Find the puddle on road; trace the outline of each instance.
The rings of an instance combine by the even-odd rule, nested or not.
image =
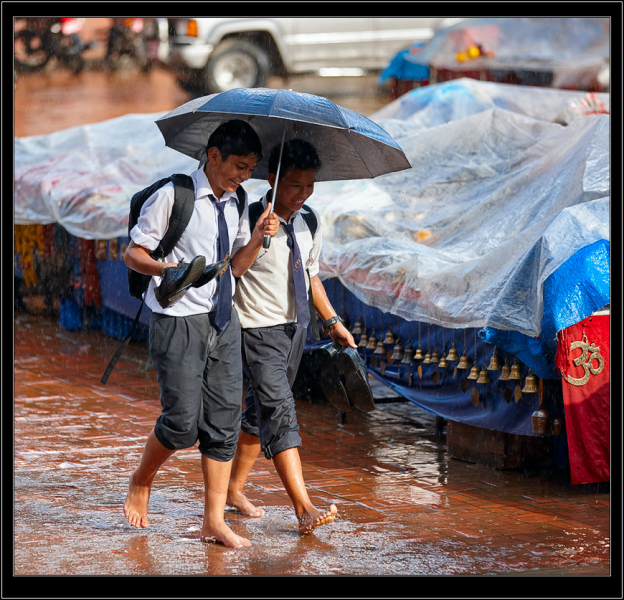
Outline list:
[[[189,481],[182,486],[155,487],[150,502],[151,527],[147,530],[133,530],[124,522],[121,507],[126,489],[126,477],[82,477],[75,471],[58,471],[28,472],[15,477],[15,526],[20,542],[15,549],[15,574],[47,575],[260,575],[455,575],[524,570],[530,566],[525,549],[511,546],[503,547],[482,536],[477,539],[429,539],[425,529],[411,529],[396,520],[380,514],[373,522],[357,522],[349,517],[353,509],[348,505],[341,505],[338,519],[331,525],[319,528],[312,535],[299,537],[295,514],[290,506],[264,506],[266,513],[261,519],[250,519],[228,512],[225,519],[234,531],[252,540],[252,547],[238,550],[201,542],[198,537],[203,511],[201,485]],[[582,535],[575,535],[568,546],[544,546],[544,554],[573,557],[583,550]],[[438,517],[433,513],[422,522],[434,524]]]

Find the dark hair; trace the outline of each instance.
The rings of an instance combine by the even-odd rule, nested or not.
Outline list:
[[[280,171],[280,177],[284,176],[290,168],[300,169],[303,170],[312,168],[317,170],[321,167],[321,162],[313,145],[306,141],[299,139],[292,139],[285,143],[282,153]],[[277,171],[280,154],[280,148],[281,144],[277,144],[271,151],[268,164],[268,172],[277,175]]]
[[[262,145],[259,137],[255,130],[247,122],[235,119],[223,123],[210,135],[206,149],[207,150],[212,147],[217,147],[222,155],[222,159],[225,160],[231,155],[241,156],[256,155],[259,163],[262,157]]]

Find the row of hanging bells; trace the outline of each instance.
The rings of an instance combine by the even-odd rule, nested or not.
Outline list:
[[[383,341],[378,339],[374,331],[370,337],[367,334],[362,319],[358,317],[351,332],[355,336],[361,336],[357,347],[361,349],[373,350],[373,355],[380,356],[388,355],[387,345],[395,345],[390,359],[405,365],[409,365],[416,361],[422,360],[424,365],[435,363],[442,368],[446,368],[449,362],[457,362],[456,369],[461,370],[466,370],[470,368],[469,380],[475,380],[477,384],[488,384],[492,382],[488,372],[502,371],[499,380],[503,381],[525,379],[525,385],[521,392],[526,393],[536,393],[538,389],[538,378],[530,369],[526,378],[522,373],[519,359],[515,358],[512,366],[508,357],[502,367],[498,354],[494,352],[487,367],[483,364],[480,370],[477,361],[471,366],[466,349],[460,357],[454,343],[446,356],[442,353],[441,358],[436,347],[433,353],[423,353],[420,344],[416,351],[409,341],[404,348],[390,327]]]

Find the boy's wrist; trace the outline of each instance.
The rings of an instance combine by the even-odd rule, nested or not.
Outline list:
[[[338,323],[342,322],[342,318],[338,315],[334,315],[336,316],[331,317],[323,323],[323,329],[328,330],[334,325]]]

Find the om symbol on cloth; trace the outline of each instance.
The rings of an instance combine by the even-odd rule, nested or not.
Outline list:
[[[600,348],[588,343],[587,335],[584,332],[582,341],[571,342],[570,351],[580,348],[583,354],[573,359],[573,365],[582,367],[584,371],[584,376],[580,379],[564,374],[565,380],[569,383],[576,386],[583,386],[589,381],[590,375],[597,375],[602,372],[604,365],[604,360],[600,353]],[[598,363],[598,368],[594,368],[593,363],[595,359]]]

